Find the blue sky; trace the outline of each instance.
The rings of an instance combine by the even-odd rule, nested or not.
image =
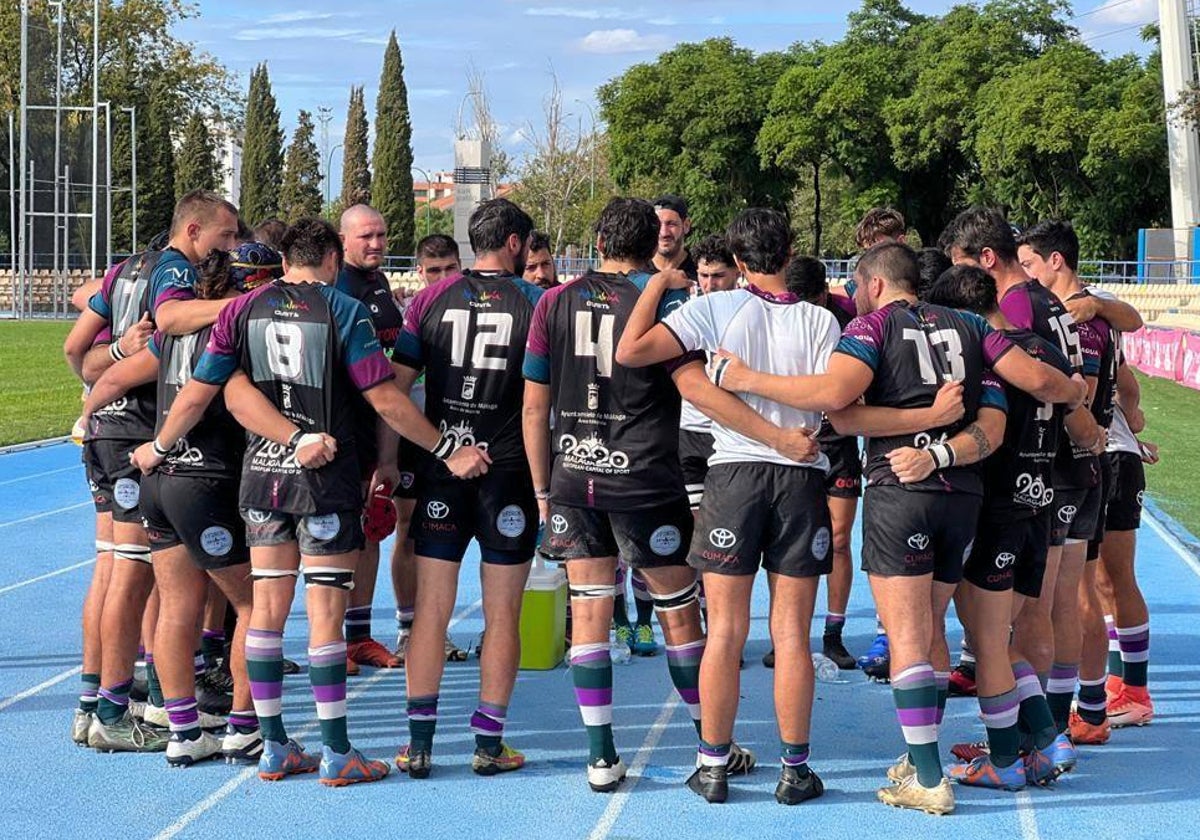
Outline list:
[[[451,168],[454,119],[466,91],[466,71],[471,61],[482,71],[506,149],[517,162],[525,151],[520,132],[532,121],[536,125],[553,75],[557,76],[568,110],[587,125],[591,118],[585,103],[595,106],[595,88],[633,64],[648,61],[677,43],[727,35],[755,51],[782,49],[799,40],[835,40],[844,32],[846,13],[858,4],[825,0],[673,0],[600,2],[596,0],[342,0],[338,4],[311,0],[258,0],[197,0],[200,17],[182,23],[176,32],[216,56],[245,82],[254,64],[267,60],[285,128],[290,131],[299,109],[331,108],[330,148],[342,141],[349,86],[364,84],[370,120],[388,32],[395,27],[403,54],[413,128],[415,163],[428,171]],[[1092,46],[1110,53],[1144,49],[1137,40],[1138,27],[1157,18],[1157,0],[1077,0],[1073,23]],[[954,4],[945,0],[907,0],[910,9],[938,14]],[[340,183],[340,150],[333,155],[334,192]]]

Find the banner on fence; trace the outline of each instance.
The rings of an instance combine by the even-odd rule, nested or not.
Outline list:
[[[1200,390],[1200,335],[1189,332],[1183,332],[1181,340],[1181,363],[1179,371],[1181,383],[1193,389]]]
[[[1145,374],[1178,381],[1182,373],[1181,367],[1184,337],[1192,334],[1180,330],[1144,328],[1125,336],[1124,344],[1126,361]],[[1200,341],[1196,348],[1200,352]]]

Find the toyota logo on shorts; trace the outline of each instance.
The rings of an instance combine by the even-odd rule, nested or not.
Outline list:
[[[1066,505],[1059,509],[1057,513],[1058,519],[1065,524],[1071,524],[1077,513],[1077,507],[1072,505]]]
[[[730,530],[723,528],[715,528],[709,532],[709,540],[712,545],[718,548],[725,549],[732,547],[737,541],[736,535]]]
[[[1002,552],[995,557],[995,565],[997,569],[1002,569],[1006,568],[1014,563],[1016,558],[1014,554],[1007,552]]]
[[[929,536],[923,533],[916,533],[907,538],[907,544],[915,550],[922,551],[927,548],[930,542]]]
[[[560,514],[554,514],[551,518],[551,528],[553,533],[560,535],[565,533],[568,529],[568,523],[565,517]]]
[[[449,513],[449,507],[446,503],[439,501],[431,501],[427,504],[426,511],[427,515],[432,519],[439,520],[444,519]]]

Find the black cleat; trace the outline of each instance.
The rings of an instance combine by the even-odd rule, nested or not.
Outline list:
[[[840,632],[825,632],[823,636],[823,654],[837,665],[840,670],[856,670],[857,666],[856,660],[847,650],[842,641],[842,636]]]
[[[775,652],[773,646],[768,652],[763,655],[762,659],[762,663],[765,668],[772,669],[775,667]]]
[[[691,790],[705,799],[708,803],[725,803],[728,793],[727,768],[723,766],[706,766],[697,769],[687,780],[686,784]]]
[[[796,805],[808,800],[820,797],[824,791],[823,784],[815,772],[810,771],[805,775],[801,776],[797,768],[786,766],[781,769],[780,779],[775,792],[775,798],[778,803],[786,805]]]

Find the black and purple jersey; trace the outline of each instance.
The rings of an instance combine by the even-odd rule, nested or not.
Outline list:
[[[300,468],[292,449],[249,433],[242,473],[240,503],[243,507],[305,515],[350,511],[362,506],[351,393],[366,391],[394,377],[376,336],[369,314],[362,304],[327,285],[276,280],[239,297],[222,309],[205,351],[194,370],[193,379],[222,386],[239,367],[278,411],[306,432],[325,432],[338,439],[335,461],[317,470]]]
[[[527,469],[521,418],[524,384],[520,370],[535,306],[543,290],[512,274],[468,271],[444,279],[420,291],[406,310],[404,325],[393,357],[396,362],[417,371],[425,371],[425,413],[430,422],[461,445],[476,445],[488,451],[494,469]],[[444,477],[448,475],[445,466],[428,457],[422,461],[421,473]]]
[[[115,343],[132,327],[151,311],[151,277],[162,256],[158,251],[133,255],[107,273],[101,287],[89,300],[88,307],[107,322],[95,339],[94,345]],[[151,382],[131,389],[122,397],[94,412],[89,423],[87,439],[150,440],[155,426],[155,386]]]
[[[366,305],[385,355],[391,356],[399,337],[403,324],[403,316],[393,296],[386,277],[382,271],[343,264],[334,287]]]
[[[218,394],[208,406],[200,420],[177,445],[158,468],[161,472],[172,475],[235,479],[240,476],[246,445],[246,433],[226,408],[223,394]],[[190,379],[208,343],[212,329],[211,325],[193,333],[178,337],[156,332],[147,346],[159,360],[157,387],[158,422],[154,430],[157,436],[180,390]]]
[[[651,276],[645,273],[617,274],[591,271],[569,284],[547,291],[538,304],[529,333],[523,368],[525,379],[550,386],[555,423],[552,447],[551,499],[558,504],[610,512],[624,512],[656,507],[687,498],[678,455],[680,398],[670,373],[683,363],[703,358],[703,354],[686,354],[665,365],[629,369],[615,362],[615,349],[637,299]],[[667,291],[659,306],[659,319],[688,300],[685,290]]]
[[[164,303],[171,300],[195,300],[195,284],[198,277],[194,267],[182,252],[172,247],[168,247],[161,252],[161,256],[150,275],[150,297],[149,308],[152,318],[156,315],[158,308]]]
[[[1040,401],[1018,388],[1005,384],[1008,412],[1003,446],[983,462],[985,493],[983,515],[991,522],[1002,522],[1031,515],[1053,501],[1053,465],[1063,433],[1064,406]],[[1032,357],[1054,367],[1067,376],[1072,374],[1071,365],[1055,344],[1028,330],[1004,331],[1008,338]]]
[[[1000,308],[1006,319],[1016,328],[1029,331],[1056,346],[1072,366],[1074,372],[1080,372],[1083,366],[1082,349],[1074,320],[1058,297],[1035,280],[1030,281],[1010,287],[999,301]]]
[[[977,315],[921,302],[897,301],[865,316],[859,316],[848,325],[835,352],[848,355],[869,366],[875,375],[864,395],[867,405],[901,408],[921,408],[931,406],[943,381],[962,381],[965,415],[955,424],[911,435],[868,438],[866,472],[868,484],[899,484],[886,457],[888,452],[901,447],[923,448],[946,441],[976,420],[979,408],[987,407],[1005,410],[1006,402],[1002,385],[989,370],[1014,345]],[[983,487],[978,464],[939,469],[921,482],[901,485],[910,490],[982,494]]]
[[[1096,378],[1096,384],[1090,410],[1098,425],[1106,429],[1111,425],[1115,401],[1116,373],[1119,361],[1119,336],[1105,319],[1098,317],[1077,324],[1083,359],[1083,375],[1088,378]],[[1101,467],[1098,456],[1094,455],[1087,449],[1075,444],[1068,436],[1064,435],[1055,466],[1056,486],[1075,488],[1088,488],[1098,485],[1101,479]],[[1088,292],[1081,292],[1068,299],[1085,296]]]

